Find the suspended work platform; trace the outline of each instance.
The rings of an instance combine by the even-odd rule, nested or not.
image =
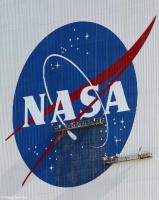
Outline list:
[[[103,162],[106,164],[111,164],[115,163],[128,161],[137,160],[143,159],[150,158],[152,157],[152,153],[148,152],[144,152],[142,153],[134,154],[126,156],[117,156],[119,155],[112,156],[108,157],[110,156],[106,156],[102,157]]]

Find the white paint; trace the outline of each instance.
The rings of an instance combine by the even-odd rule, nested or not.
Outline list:
[[[116,200],[142,200],[155,200],[159,199],[159,192],[158,188],[159,182],[159,150],[158,146],[159,136],[158,132],[159,110],[158,101],[159,103],[159,80],[158,76],[159,72],[159,41],[159,23],[158,19],[146,43],[141,51],[133,61],[137,75],[138,87],[138,100],[137,113],[130,138],[124,148],[123,153],[127,154],[136,151],[141,144],[145,150],[150,150],[153,154],[153,158],[145,161],[114,165],[104,174],[88,184],[75,188],[64,189],[46,184],[33,175],[23,189],[21,186],[21,181],[29,171],[22,159],[17,149],[14,139],[12,139],[5,144],[4,139],[13,130],[12,123],[12,106],[16,84],[23,66],[29,55],[35,47],[44,37],[57,28],[70,22],[79,21],[91,21],[100,23],[112,30],[123,42],[127,48],[131,47],[134,42],[150,22],[154,16],[159,14],[159,0],[115,0],[111,1],[101,0],[82,0],[78,1],[70,0],[33,0],[22,1],[16,0],[12,1],[6,0],[1,0],[0,7],[0,42],[1,46],[0,51],[0,84],[1,98],[0,109],[1,113],[0,124],[1,122],[0,131],[1,135],[0,140],[0,155],[1,159],[0,164],[0,195],[1,199],[19,197],[25,197],[30,200],[41,200],[45,199],[50,200],[54,199],[57,200],[86,200],[90,199],[95,200],[103,200],[107,199]]]
[[[91,96],[87,93],[91,90],[93,90],[97,92],[99,91],[99,86],[87,86],[89,87],[85,87],[82,91],[80,95],[81,102],[86,106],[87,106],[92,102],[94,102],[92,101],[96,99],[95,98],[94,96]],[[83,118],[90,118],[96,115],[100,111],[101,107],[101,103],[98,101],[96,101],[96,103],[90,108],[92,108],[92,112],[87,113],[86,111],[82,117]]]
[[[75,116],[71,101],[68,90],[64,90],[62,91],[57,91],[57,99],[54,112],[53,118],[51,122],[52,123],[58,122],[57,121],[57,117],[59,117],[59,115],[64,114],[65,116],[65,117],[64,121],[71,120],[75,119]],[[59,106],[61,102],[62,107],[63,108],[59,110]]]
[[[128,106],[124,91],[122,86],[121,81],[117,81],[115,82],[114,82],[112,86],[111,86],[109,90],[107,103],[106,106],[106,113],[109,114],[110,114],[110,107],[114,107],[114,106],[118,108],[117,111],[118,112],[123,112],[128,111],[131,109]],[[111,101],[113,95],[114,93],[115,100],[113,101]]]
[[[29,115],[28,117],[29,111],[31,115],[34,120],[34,121],[36,125],[40,125],[45,124],[44,117],[44,100],[45,94],[41,94],[39,95],[40,97],[40,111],[37,105],[33,96],[31,96],[23,97],[23,98],[25,102],[24,104],[25,104],[24,121],[24,127],[29,127],[28,121],[29,119]]]
[[[46,82],[45,72],[46,68],[46,64],[49,59],[55,57],[61,58],[70,63],[71,65],[72,66],[77,69],[77,70],[86,80],[89,84],[89,85],[93,87],[92,83],[91,82],[85,74],[80,68],[79,66],[78,66],[72,61],[64,56],[57,54],[52,54],[48,56],[45,60],[43,66],[43,80],[47,96],[51,105],[53,105],[53,103],[50,96]],[[96,90],[94,90],[95,93],[100,103],[103,110],[103,112],[106,122],[107,126],[106,139],[102,146],[98,146],[100,147],[99,148],[106,144],[107,140],[108,140],[109,130],[108,122],[104,106]],[[74,139],[75,137],[75,135],[70,131],[67,131],[68,135],[73,139],[72,135],[74,135]],[[64,126],[65,124],[59,115],[58,115],[60,121]],[[97,148],[98,148],[98,147],[94,147]],[[71,132],[71,135],[70,133]]]

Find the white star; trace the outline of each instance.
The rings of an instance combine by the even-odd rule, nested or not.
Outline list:
[[[51,165],[49,168],[51,171],[55,168]]]
[[[29,152],[31,150],[29,146],[28,149]]]
[[[79,50],[78,46],[77,48],[77,52]]]
[[[78,40],[79,40],[79,37],[75,38]]]
[[[51,157],[49,157],[49,160],[51,160]]]
[[[119,140],[115,139],[116,144],[119,142],[117,141]]]
[[[69,155],[72,156],[72,153]]]
[[[101,133],[104,131],[100,130],[100,134]]]
[[[70,43],[72,40],[70,37],[69,39]]]
[[[82,149],[85,147],[81,146]]]
[[[122,124],[124,124],[124,120],[122,118],[121,123]]]
[[[86,52],[86,55],[90,54],[88,53],[90,52]]]
[[[40,154],[36,153],[37,156]]]
[[[57,70],[59,66],[61,66],[58,62],[58,60],[55,66],[56,68],[57,66]]]
[[[35,149],[37,149],[37,146],[35,146]]]
[[[90,37],[88,33],[87,32],[85,36],[86,40]]]
[[[117,139],[116,135],[115,137],[114,135],[114,140],[117,146],[118,142],[121,142],[121,139]]]

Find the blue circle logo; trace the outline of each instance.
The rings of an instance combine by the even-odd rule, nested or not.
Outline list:
[[[14,98],[13,111],[13,125],[15,130],[21,126],[21,134],[16,134],[15,138],[20,153],[24,161],[30,170],[38,177],[45,182],[55,186],[66,187],[78,186],[90,182],[110,168],[110,164],[103,163],[103,157],[120,154],[130,134],[134,119],[136,110],[137,98],[137,85],[135,72],[132,62],[125,71],[123,71],[112,65],[123,56],[127,51],[120,39],[112,32],[107,28],[95,23],[87,22],[75,22],[64,26],[54,31],[41,41],[38,46],[34,49],[24,66],[18,81]]]

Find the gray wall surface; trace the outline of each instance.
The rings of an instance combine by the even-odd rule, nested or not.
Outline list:
[[[13,131],[12,122],[12,105],[16,84],[21,71],[28,57],[37,44],[46,36],[55,29],[69,23],[77,21],[90,21],[98,23],[108,28],[116,34],[123,42],[128,49],[132,46],[154,17],[159,14],[159,1],[157,0],[69,0],[1,0],[0,3],[0,115],[0,199],[7,199],[50,200],[54,199],[59,200],[84,200],[88,199],[97,200],[104,200],[108,199],[115,200],[135,200],[159,200],[159,135],[158,131],[159,127],[159,78],[159,19],[157,19],[150,35],[144,46],[133,62],[137,76],[138,90],[138,100],[137,111],[131,134],[123,150],[123,154],[129,154],[137,151],[140,146],[153,153],[153,158],[139,162],[135,161],[113,165],[110,169],[93,181],[87,184],[77,187],[68,189],[50,186],[33,175],[22,189],[21,183],[28,172],[28,168],[23,161],[16,146],[14,138],[5,143],[5,138]]]

